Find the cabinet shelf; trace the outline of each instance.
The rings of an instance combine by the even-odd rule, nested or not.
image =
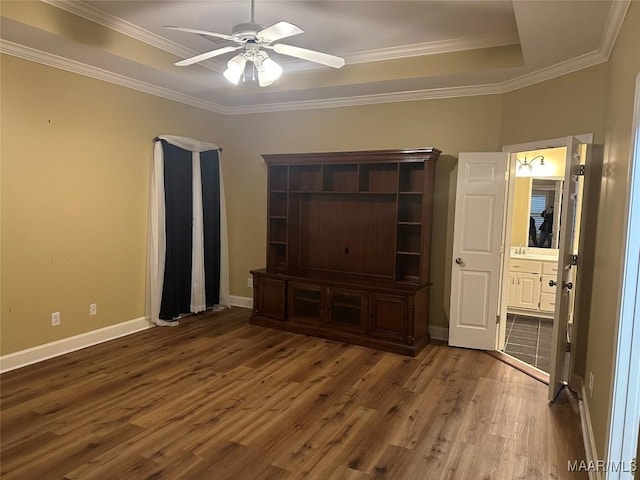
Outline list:
[[[288,185],[288,166],[278,166],[269,170],[269,191],[274,192],[286,192]]]
[[[348,309],[358,310],[362,309],[360,305],[354,305],[349,303],[339,302],[334,302],[333,301],[332,306],[334,308],[338,307]]]
[[[274,217],[287,217],[288,197],[287,192],[276,191],[278,192],[270,192],[268,199],[268,212],[269,216]]]
[[[388,192],[396,192],[398,188],[398,179],[397,164],[393,163],[383,163],[381,164],[362,164],[359,168],[359,191],[364,192],[373,192],[377,193]]]
[[[289,190],[293,192],[298,191],[321,191],[322,189],[321,165],[295,165],[290,167],[289,176]]]
[[[305,297],[300,295],[296,295],[295,297],[295,301],[297,302],[301,302],[317,304],[319,305],[321,303],[319,299],[317,298],[309,297]]]
[[[424,186],[424,162],[412,162],[400,164],[400,180],[399,189],[401,193],[408,192],[417,192],[422,193]]]
[[[323,165],[322,170],[322,191],[331,192],[355,192],[358,188],[358,164],[332,164],[330,165]]]

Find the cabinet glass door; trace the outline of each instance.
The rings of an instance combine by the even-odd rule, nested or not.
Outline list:
[[[290,285],[289,295],[290,313],[290,318],[300,321],[306,321],[316,323],[322,321],[323,299],[323,291],[322,287],[292,283]]]
[[[347,328],[360,330],[364,330],[364,323],[366,308],[366,293],[355,291],[333,289],[330,296],[329,311],[329,322],[338,325],[343,328]]]

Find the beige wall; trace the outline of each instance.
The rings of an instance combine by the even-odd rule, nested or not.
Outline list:
[[[532,178],[516,177],[514,184],[513,209],[511,227],[511,246],[520,246],[518,245],[528,246],[529,232],[529,222],[526,220],[531,216],[529,211],[532,182]]]
[[[78,75],[8,56],[1,56],[1,146],[2,270],[1,339],[0,350],[2,355],[114,324],[144,316],[148,189],[153,136],[164,133],[192,136],[215,143],[225,136],[218,115]],[[51,314],[55,311],[61,311],[61,326],[51,327]],[[88,316],[89,303],[97,303],[98,315]]]
[[[455,174],[458,153],[462,151],[494,151],[500,148],[498,138],[500,126],[501,96],[482,96],[403,103],[228,117],[231,136],[225,139],[224,159],[231,167],[227,181],[231,267],[231,290],[233,294],[248,297],[253,295],[246,282],[249,269],[264,267],[266,259],[266,168],[260,154],[270,153],[357,150],[430,146],[436,147],[443,152],[437,165],[435,195],[431,280],[433,284],[431,299],[431,324],[443,327],[447,327],[448,315],[450,263],[455,192],[451,190],[451,175]]]
[[[505,94],[503,104],[501,131],[501,145],[509,145],[586,133],[593,133],[595,143],[604,142],[603,127],[606,98],[607,64],[601,64]]]
[[[604,458],[607,447],[606,442],[611,403],[612,370],[614,365],[615,336],[618,319],[618,295],[621,271],[621,253],[624,243],[625,221],[624,213],[628,194],[628,173],[630,157],[634,96],[636,78],[640,70],[640,4],[632,2],[607,66],[609,78],[607,92],[606,119],[604,125],[605,156],[604,173],[601,184],[600,200],[596,242],[596,255],[593,275],[594,281],[587,346],[585,376],[592,372],[594,376],[593,396],[588,398],[598,457]],[[607,295],[600,292],[612,292]]]

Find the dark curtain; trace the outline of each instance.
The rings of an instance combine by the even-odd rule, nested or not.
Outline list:
[[[166,252],[162,296],[159,318],[163,320],[177,319],[181,314],[189,313],[191,308],[192,256],[193,241],[192,237],[193,209],[193,169],[192,152],[179,148],[161,139],[163,148],[164,160],[165,230],[166,236]],[[206,307],[210,308],[219,303],[220,275],[220,196],[219,151],[200,152],[200,165],[202,184],[205,288]]]
[[[162,297],[159,318],[165,320],[171,320],[176,318],[181,314],[190,312],[192,263],[192,232],[193,210],[192,173],[192,153],[161,140],[164,154],[165,223],[166,243],[166,253]]]
[[[204,254],[206,305],[208,309],[219,302],[220,276],[220,189],[219,166],[219,151],[214,151],[201,152],[200,160],[202,184],[203,210]]]

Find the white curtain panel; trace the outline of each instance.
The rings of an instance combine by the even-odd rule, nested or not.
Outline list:
[[[166,250],[164,175],[164,156],[161,141],[155,141],[153,163],[151,174],[149,219],[148,224],[147,281],[146,315],[148,320],[158,324],[162,297]],[[221,150],[218,145],[185,137],[163,135],[156,137],[176,146],[192,152],[193,172],[193,234],[191,308],[192,312],[199,312],[206,309],[205,292],[203,215],[201,174],[200,169],[200,152],[212,150]],[[221,162],[221,155],[219,164],[220,193],[220,281],[219,304],[213,308],[218,310],[225,306],[230,306],[227,222]]]
[[[197,313],[206,310],[205,276],[204,261],[204,240],[202,190],[202,185],[200,165],[200,152],[192,152],[193,173],[192,178],[193,204],[192,241],[192,268],[191,289],[190,312]]]

